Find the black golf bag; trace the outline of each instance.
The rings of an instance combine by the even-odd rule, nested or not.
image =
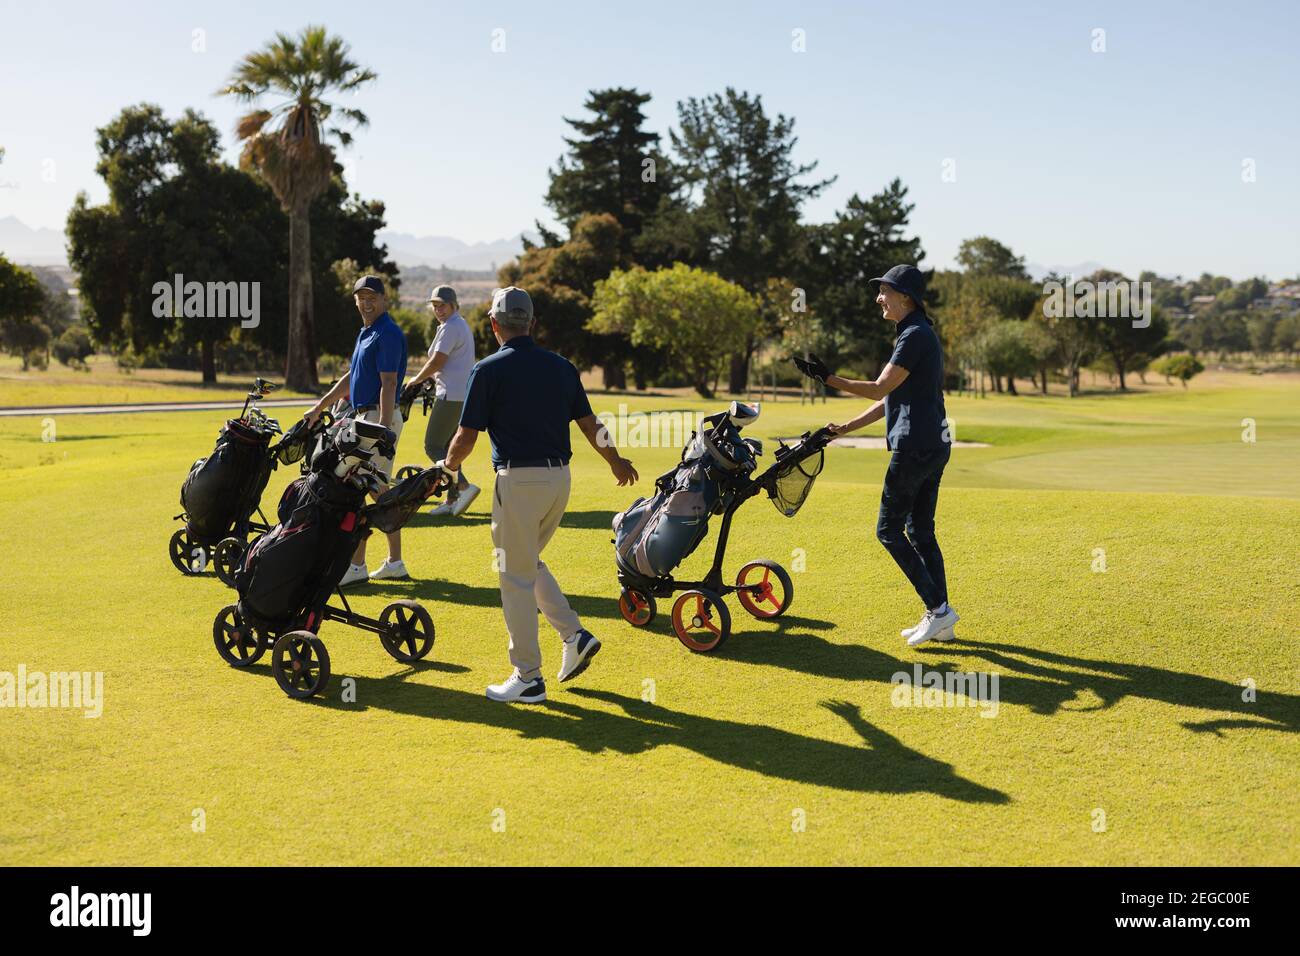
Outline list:
[[[238,419],[231,419],[226,422],[210,455],[195,462],[181,488],[180,501],[185,513],[186,529],[192,539],[203,544],[215,543],[235,530],[246,534],[248,522],[270,477],[272,463],[268,448],[273,433]]]
[[[319,623],[319,611],[345,573],[354,550],[366,531],[361,520],[364,491],[323,472],[293,481],[285,490],[278,507],[278,524],[254,543],[235,575],[239,609],[245,620],[274,633],[300,628],[314,631]]]
[[[700,432],[693,433],[677,466],[656,480],[656,492],[651,498],[639,498],[613,519],[617,565],[622,572],[635,578],[650,580],[668,575],[705,540],[710,516],[723,513],[748,482],[756,464],[757,443],[739,436],[745,418],[724,412],[704,418]]]
[[[274,634],[299,629],[315,632],[321,623],[325,605],[346,572],[357,544],[375,528],[388,533],[400,529],[437,488],[441,472],[429,468],[392,486],[371,505],[365,505],[367,464],[370,458],[388,451],[380,427],[361,422],[349,429],[345,422],[340,429],[327,430],[327,439],[310,459],[310,474],[289,484],[277,508],[277,525],[253,544],[234,576],[239,612],[245,620]],[[379,440],[366,436],[365,432],[379,433]]]

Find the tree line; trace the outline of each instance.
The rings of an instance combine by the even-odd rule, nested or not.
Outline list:
[[[539,340],[585,368],[599,367],[608,388],[689,385],[703,395],[746,391],[759,350],[783,357],[765,372],[781,379],[793,374],[783,359],[794,351],[816,351],[831,367],[874,374],[893,347],[868,280],[900,262],[923,263],[926,251],[910,226],[909,190],[896,178],[865,198],[855,191],[827,222],[807,222],[804,208],[836,180],[796,160],[795,120],[767,110],[761,96],[733,89],[676,103],[676,124],[664,137],[646,126],[650,93],[620,87],[590,91],[550,174],[545,202],[559,224],[498,271],[498,282],[526,287],[535,299]],[[319,357],[349,353],[357,324],[345,291],[355,274],[378,271],[395,293],[401,276],[374,236],[384,225],[384,204],[349,194],[336,152],[368,118],[336,100],[376,78],[351,58],[347,45],[318,26],[283,35],[240,60],[220,92],[250,106],[236,129],[243,146],[238,169],[221,162],[216,128],[193,109],[171,119],[150,103],[129,107],[97,133],[98,172],[108,187],[108,202],[95,206],[79,195],[67,221],[70,262],[78,275],[82,316],[96,345],[171,362],[196,354],[206,382],[214,379],[218,361],[242,351],[283,357],[289,387],[316,390]],[[927,305],[946,349],[950,387],[1016,391],[1017,378],[1045,392],[1051,376],[1078,392],[1080,370],[1100,368],[1122,387],[1173,352],[1293,354],[1297,346],[1296,303],[1260,279],[1239,283],[1208,276],[1187,282],[1141,274],[1152,290],[1143,322],[1129,322],[1097,288],[1128,282],[1115,272],[1032,281],[1021,257],[993,238],[979,235],[962,243],[955,270],[928,271]],[[262,316],[253,329],[158,307],[155,284],[174,275],[260,283]],[[25,356],[54,337],[42,303],[17,290],[4,296],[4,346]],[[429,339],[428,316],[394,308],[414,350]],[[493,348],[484,303],[466,310],[483,350]],[[1072,306],[1067,315],[1053,311],[1052,296],[1066,293]],[[7,289],[22,283],[0,270]]]

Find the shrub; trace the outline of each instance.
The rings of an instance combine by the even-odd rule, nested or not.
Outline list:
[[[78,365],[84,365],[84,360],[95,351],[88,332],[84,326],[74,325],[67,328],[53,343],[52,350],[55,358],[62,364],[74,367]]]
[[[1180,379],[1185,389],[1190,379],[1205,370],[1205,366],[1197,359],[1190,355],[1184,354],[1166,356],[1159,360],[1153,367],[1155,371],[1165,376],[1167,382],[1174,378]]]

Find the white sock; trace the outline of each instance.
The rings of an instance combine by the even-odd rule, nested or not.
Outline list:
[[[949,608],[946,601],[938,607],[932,610],[931,612],[934,617],[942,616],[948,612]]]

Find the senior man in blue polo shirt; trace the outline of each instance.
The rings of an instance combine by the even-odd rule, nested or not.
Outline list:
[[[348,399],[362,419],[380,424],[393,431],[395,438],[401,434],[403,419],[397,408],[397,391],[406,374],[407,350],[405,335],[387,311],[384,285],[379,277],[367,274],[355,282],[353,297],[363,325],[358,335],[349,370],[304,416],[313,424],[321,413],[341,398]],[[366,538],[362,539],[340,584],[347,585],[370,579],[409,579],[409,574],[402,559],[400,530],[387,534],[389,554],[383,564],[372,574],[366,567]],[[393,461],[390,457],[373,461],[386,480],[391,477]]]
[[[948,603],[946,574],[935,532],[935,516],[941,479],[952,450],[943,397],[943,350],[923,305],[924,276],[915,266],[904,264],[893,267],[871,283],[880,283],[876,299],[885,319],[896,326],[897,336],[893,354],[876,381],[848,380],[832,373],[816,356],[794,362],[807,375],[840,390],[875,401],[873,405],[848,423],[829,425],[838,434],[845,434],[884,418],[886,422],[886,443],[892,454],[883,484],[876,536],[907,577],[926,607],[920,623],[901,632],[909,645],[952,640],[958,615]]]
[[[532,339],[533,305],[525,290],[511,287],[495,291],[488,316],[500,349],[474,365],[460,422],[444,461],[438,463],[455,480],[461,463],[470,454],[481,431],[488,430],[492,448],[491,462],[496,473],[491,526],[513,673],[505,682],[487,687],[488,698],[504,702],[537,703],[546,699],[538,632],[539,609],[564,641],[558,678],[562,683],[582,673],[600,648],[600,642],[584,628],[540,555],[561,522],[570,492],[570,457],[569,423],[574,420],[593,448],[607,461],[619,486],[635,483],[639,477],[631,462],[619,454],[605,427],[594,416],[576,368],[563,357],[538,347]]]

